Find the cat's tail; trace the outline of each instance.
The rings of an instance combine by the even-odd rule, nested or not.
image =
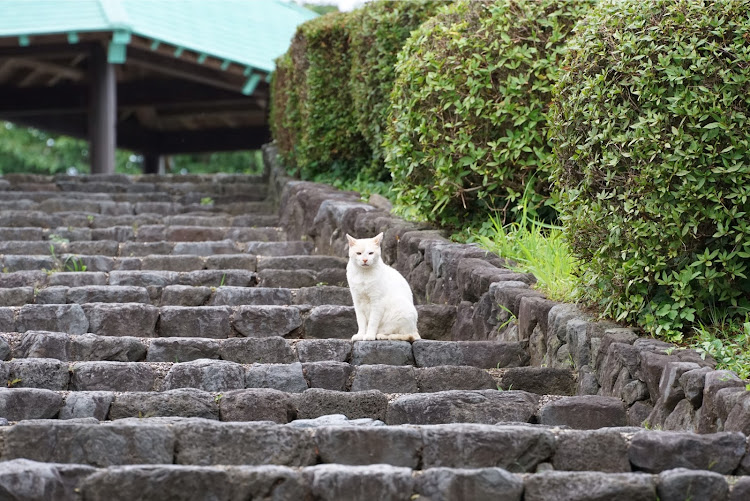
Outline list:
[[[399,333],[389,334],[378,334],[377,337],[378,340],[396,340],[407,341],[412,342],[421,339],[420,335],[415,332],[408,334]]]

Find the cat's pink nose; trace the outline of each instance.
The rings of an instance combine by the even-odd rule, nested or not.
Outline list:
[[[366,264],[368,260],[367,259],[363,259],[363,263],[365,263]]]

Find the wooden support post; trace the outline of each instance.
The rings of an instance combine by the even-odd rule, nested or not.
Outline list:
[[[164,174],[164,168],[162,158],[159,154],[148,153],[143,155],[144,158],[143,171],[144,174]]]
[[[105,48],[96,44],[92,49],[90,55],[90,73],[91,79],[88,129],[91,171],[92,174],[113,174],[115,169],[116,127],[116,78],[113,65],[108,63]]]

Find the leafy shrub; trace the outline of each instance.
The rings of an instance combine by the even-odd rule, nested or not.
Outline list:
[[[278,106],[282,99],[279,93],[293,91],[287,98],[285,116],[281,121],[286,137],[274,136],[284,144],[286,160],[291,158],[302,177],[309,178],[332,169],[342,171],[344,175],[354,177],[369,161],[371,152],[358,130],[349,91],[349,81],[351,65],[349,51],[350,28],[355,18],[352,13],[333,13],[311,20],[299,26],[289,51],[291,59],[291,79],[282,75],[279,79],[274,106]]]
[[[294,67],[291,55],[287,53],[277,59],[270,86],[271,102],[269,120],[272,135],[275,140],[280,153],[286,165],[295,165],[294,154],[294,145],[299,132],[299,117],[298,98],[294,83]]]
[[[382,149],[383,135],[387,125],[390,108],[389,98],[395,78],[395,65],[398,54],[411,32],[427,19],[435,14],[439,7],[448,5],[451,1],[441,0],[416,0],[407,2],[390,0],[369,2],[354,12],[357,17],[356,27],[351,34],[351,85],[352,103],[359,130],[372,151],[372,163],[368,170],[369,177],[382,180],[390,179],[390,172],[384,168],[384,155]]]
[[[592,2],[585,0],[503,0],[492,2],[478,2],[461,0],[446,8],[415,31],[398,57],[396,82],[392,95],[392,119],[385,138],[386,164],[392,171],[394,187],[403,203],[410,205],[429,218],[448,226],[478,225],[486,218],[487,209],[500,210],[500,218],[518,210],[517,203],[529,183],[535,181],[531,208],[539,208],[547,198],[546,170],[552,150],[546,138],[546,114],[551,97],[551,88],[559,73],[558,62],[564,52],[564,43],[576,21],[583,17]],[[550,217],[549,213],[540,212],[533,216]]]
[[[557,185],[573,253],[580,259],[588,296],[616,318],[640,322],[648,330],[678,341],[688,324],[706,319],[707,311],[723,311],[731,316],[744,316],[750,284],[747,277],[747,260],[750,256],[750,144],[747,131],[750,112],[750,23],[747,0],[686,1],[658,0],[627,2],[609,0],[600,4],[570,43],[570,52],[563,64],[568,69],[557,85],[551,132],[555,140]]]

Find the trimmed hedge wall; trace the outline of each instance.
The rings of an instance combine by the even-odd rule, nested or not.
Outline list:
[[[350,85],[354,110],[359,130],[372,150],[372,162],[367,172],[368,177],[378,180],[390,179],[390,171],[384,167],[383,136],[389,120],[390,108],[390,96],[395,78],[395,65],[398,54],[413,30],[417,29],[421,23],[435,14],[439,8],[451,4],[446,0],[420,0],[406,1],[382,0],[368,3],[354,13],[358,16],[355,29],[351,34],[351,76]]]
[[[746,317],[750,290],[747,265],[750,254],[750,144],[748,133],[750,110],[750,4],[745,0],[685,1],[653,0],[637,2],[604,1],[570,43],[570,53],[563,64],[567,69],[556,89],[552,135],[557,156],[555,175],[572,248],[580,260],[589,297],[617,319],[637,322],[651,331],[678,341],[686,328],[699,321],[709,323],[733,316]]]
[[[450,227],[478,225],[486,221],[488,211],[499,211],[502,217],[515,211],[528,185],[534,180],[526,198],[532,210],[538,208],[540,217],[553,217],[543,207],[548,196],[547,171],[552,151],[546,136],[546,114],[567,38],[576,22],[586,14],[593,0],[505,0],[486,2],[461,0],[447,8],[421,26],[406,43],[396,65],[397,77],[392,96],[392,120],[386,133],[387,165],[393,173],[394,187],[402,203],[412,206],[424,217]]]

